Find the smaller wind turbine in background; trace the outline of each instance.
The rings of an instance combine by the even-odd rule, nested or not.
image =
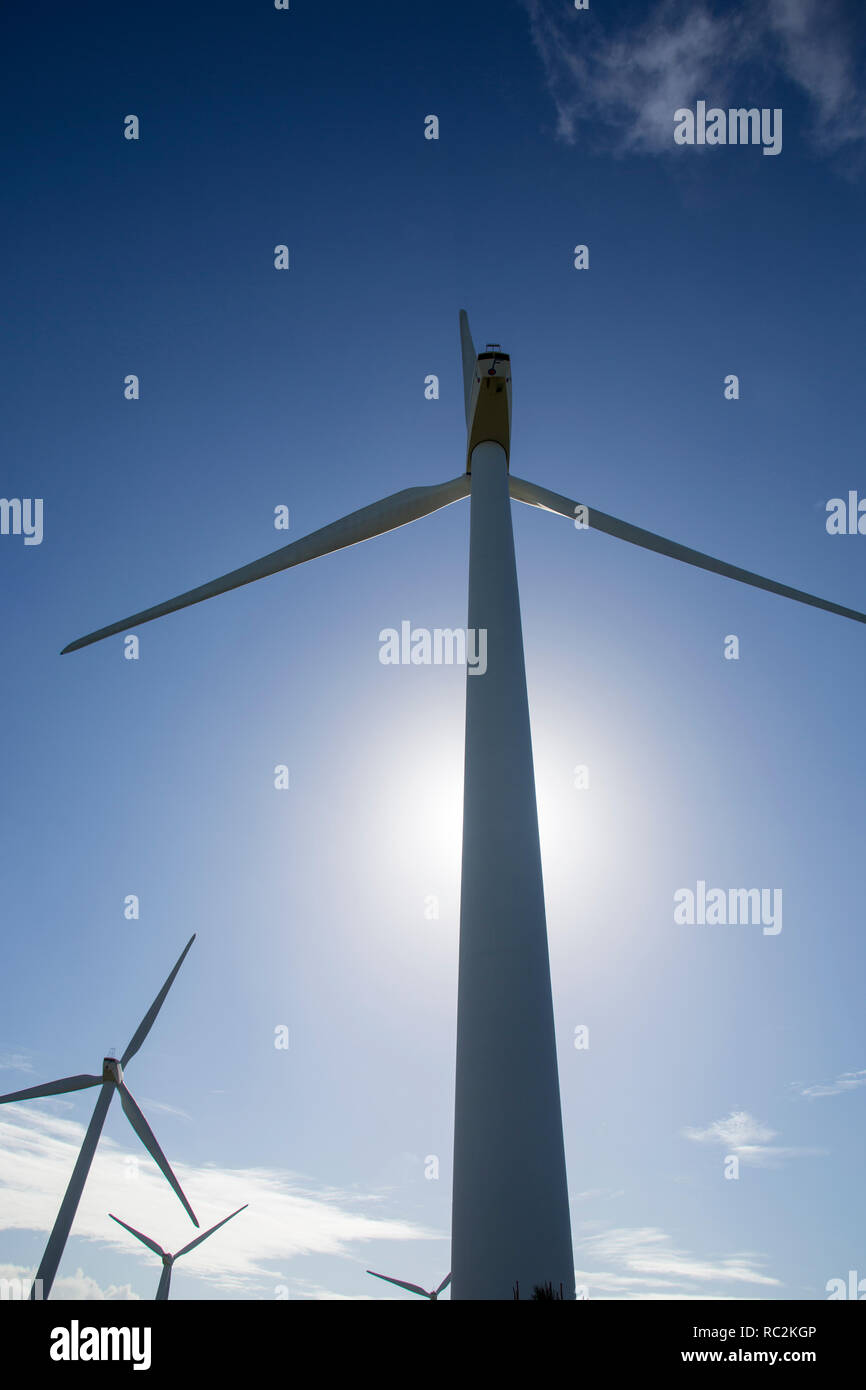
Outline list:
[[[143,1044],[162,1006],[173,982],[195,938],[193,934],[166,981],[120,1058],[104,1057],[101,1075],[80,1074],[0,1096],[0,1103],[40,1098],[100,1086],[101,1090],[76,1163],[30,1293],[30,1299],[48,1298],[79,1203],[114,1092],[119,1091],[123,1109],[134,1130],[175,1191],[196,1228],[199,1223],[143,1114],[125,1084],[124,1069]]]
[[[368,1274],[396,1285],[408,1291],[430,1300],[435,1301],[451,1282],[451,1272],[446,1276],[435,1290],[429,1291],[420,1286],[368,1270]]]
[[[110,1213],[111,1219],[121,1226],[162,1259],[163,1269],[154,1301],[168,1300],[173,1265],[175,1261],[192,1250],[235,1216],[247,1208],[246,1204],[198,1236],[180,1250],[173,1254],[167,1252],[153,1240]]]

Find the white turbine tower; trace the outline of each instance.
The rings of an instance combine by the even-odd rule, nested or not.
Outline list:
[[[162,1259],[163,1268],[154,1301],[168,1300],[172,1269],[175,1262],[182,1256],[187,1254],[235,1216],[247,1208],[248,1204],[244,1205],[194,1239],[174,1254],[168,1253],[152,1239],[129,1225],[110,1213],[110,1217]]]
[[[447,1288],[451,1281],[451,1273],[447,1275],[434,1290],[427,1290],[420,1286],[413,1283],[407,1282],[369,1270],[366,1270],[368,1274],[398,1286],[412,1293],[433,1301],[438,1300],[440,1294]]]
[[[48,1298],[79,1203],[114,1091],[119,1091],[123,1109],[134,1130],[175,1191],[196,1227],[198,1221],[144,1116],[128,1089],[124,1079],[124,1069],[143,1044],[159,1012],[171,986],[195,938],[195,934],[190,939],[159,993],[134,1034],[119,1061],[113,1057],[104,1057],[102,1075],[80,1074],[0,1096],[0,1103],[40,1098],[100,1086],[101,1090],[77,1160],[31,1290],[30,1299]]]
[[[464,813],[458,1000],[452,1234],[452,1298],[512,1300],[515,1285],[563,1287],[564,1298],[574,1299],[575,1290],[530,731],[510,498],[558,513],[629,542],[750,585],[865,623],[866,615],[732,566],[510,475],[511,360],[494,345],[477,356],[464,311],[460,317],[467,435],[466,472],[451,481],[396,493],[226,575],[71,643],[65,653],[256,580],[397,528],[471,494],[469,628],[487,630],[488,665],[485,675],[467,674]]]

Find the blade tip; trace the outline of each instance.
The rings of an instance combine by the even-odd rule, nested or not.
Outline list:
[[[63,648],[60,654],[63,655],[79,650],[100,640],[97,634],[91,633],[73,641]]]

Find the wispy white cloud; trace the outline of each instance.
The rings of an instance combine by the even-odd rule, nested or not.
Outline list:
[[[163,1102],[158,1101],[148,1097],[143,1097],[140,1102],[147,1112],[153,1111],[157,1111],[190,1121],[192,1118],[187,1112],[182,1109]]]
[[[840,1074],[834,1081],[823,1083],[816,1083],[802,1088],[802,1083],[795,1083],[795,1087],[801,1095],[810,1099],[840,1094],[858,1089],[866,1085],[866,1070],[859,1070]]]
[[[529,16],[531,34],[557,114],[557,135],[568,143],[590,139],[619,153],[673,151],[673,112],[704,98],[716,105],[778,106],[765,95],[771,83],[780,79],[795,86],[808,101],[812,119],[809,133],[815,147],[828,153],[866,141],[866,98],[860,72],[856,30],[844,0],[750,0],[741,6],[721,12],[701,0],[657,0],[641,23],[613,28],[590,11],[579,11],[559,0],[522,0]]]
[[[328,1301],[373,1301],[372,1295],[346,1295],[329,1290],[311,1281],[303,1280],[295,1280],[290,1287],[290,1297],[297,1300]]]
[[[203,1279],[229,1296],[276,1297],[277,1286],[288,1286],[291,1297],[325,1297],[304,1291],[299,1268],[291,1269],[292,1261],[307,1254],[351,1256],[359,1243],[377,1240],[441,1239],[442,1233],[368,1212],[378,1195],[323,1187],[293,1172],[269,1168],[225,1169],[179,1163],[172,1152],[169,1158],[204,1230],[247,1202],[250,1207],[182,1260],[177,1269]],[[196,1234],[167,1183],[144,1151],[127,1150],[103,1135],[76,1217],[73,1234],[125,1254],[158,1272],[159,1260],[108,1218],[109,1211],[153,1238],[167,1250],[178,1250]],[[23,1104],[0,1111],[0,1229],[50,1230],[74,1164],[85,1129],[76,1121]]]
[[[834,0],[770,0],[757,13],[766,15],[768,30],[778,41],[780,71],[789,79],[797,84],[811,101],[815,119],[812,134],[815,145],[830,150],[866,140],[866,107],[862,76],[857,69],[854,27],[846,21],[846,8]]]
[[[687,1138],[702,1142],[717,1142],[730,1149],[761,1145],[775,1137],[775,1131],[757,1121],[745,1111],[732,1111],[728,1116],[713,1122],[704,1129],[686,1129],[684,1132]]]
[[[0,1071],[10,1070],[28,1073],[33,1072],[33,1067],[29,1057],[26,1054],[18,1052],[0,1052]]]
[[[826,1150],[810,1148],[785,1147],[769,1143],[776,1137],[776,1132],[758,1121],[745,1111],[733,1111],[727,1116],[713,1122],[703,1129],[687,1128],[683,1130],[684,1137],[697,1142],[719,1144],[728,1153],[753,1166],[774,1167],[791,1158],[824,1155]]]
[[[575,1251],[576,1261],[591,1263],[591,1268],[576,1270],[576,1283],[588,1287],[589,1297],[677,1299],[735,1297],[747,1297],[735,1287],[780,1287],[780,1281],[763,1271],[764,1258],[752,1252],[702,1258],[675,1246],[670,1235],[657,1227],[613,1228],[587,1236],[577,1242]]]

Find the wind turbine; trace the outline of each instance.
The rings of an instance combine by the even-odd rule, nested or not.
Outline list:
[[[145,1118],[124,1082],[124,1069],[143,1044],[162,1006],[173,982],[195,938],[195,933],[190,939],[159,993],[142,1020],[120,1059],[104,1057],[102,1075],[80,1074],[0,1096],[0,1103],[32,1099],[102,1086],[76,1163],[32,1287],[30,1299],[48,1298],[78,1206],[110,1104],[116,1089],[120,1094],[122,1107],[134,1130],[173,1188],[196,1227],[198,1221]]]
[[[163,1269],[155,1297],[155,1301],[168,1300],[173,1265],[175,1261],[192,1250],[249,1205],[243,1206],[194,1239],[174,1254],[167,1253],[153,1240],[110,1213],[111,1218],[140,1241],[162,1259]]]
[[[460,319],[467,440],[465,473],[447,482],[404,490],[351,514],[230,573],[71,643],[65,653],[277,572],[389,531],[470,495],[469,628],[488,631],[488,664],[482,677],[467,671],[464,807],[458,995],[452,1231],[452,1299],[512,1300],[514,1284],[562,1287],[566,1300],[575,1298],[574,1275],[529,716],[510,500],[519,500],[686,563],[864,623],[866,615],[720,561],[509,474],[511,403],[511,359],[494,343],[477,355],[464,311]]]
[[[429,1291],[418,1285],[380,1274],[367,1269],[368,1274],[398,1286],[408,1291],[430,1300],[436,1301],[441,1293],[447,1288],[451,1281],[451,1274],[449,1273],[434,1290]]]

